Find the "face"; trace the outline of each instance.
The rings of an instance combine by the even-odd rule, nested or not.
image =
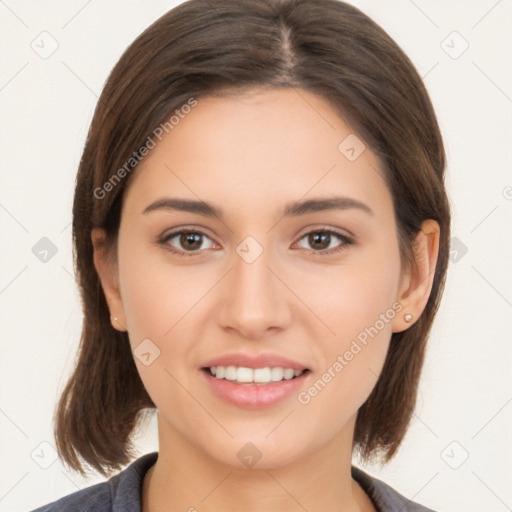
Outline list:
[[[245,93],[240,96],[200,98],[197,105],[165,136],[136,169],[124,198],[118,242],[117,265],[121,320],[128,331],[138,370],[146,389],[159,410],[159,433],[199,449],[206,457],[243,468],[243,455],[261,454],[259,467],[277,467],[307,456],[336,442],[351,443],[356,413],[371,392],[382,368],[400,307],[401,268],[392,198],[383,180],[379,160],[321,98],[304,90],[285,89]],[[180,208],[177,199],[210,208]],[[214,377],[208,367],[220,372]],[[320,202],[334,199],[330,206]]]

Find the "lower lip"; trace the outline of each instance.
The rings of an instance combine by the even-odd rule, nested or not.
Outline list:
[[[304,383],[305,379],[310,372],[308,370],[299,376],[289,380],[284,380],[267,384],[240,384],[224,379],[218,379],[212,376],[208,370],[201,370],[211,388],[220,398],[233,405],[240,407],[255,409],[271,406],[278,403],[296,393]]]

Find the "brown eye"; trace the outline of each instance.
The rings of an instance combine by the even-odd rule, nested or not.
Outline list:
[[[346,236],[335,231],[322,229],[323,230],[312,231],[304,235],[301,239],[302,240],[306,239],[307,243],[314,252],[318,252],[320,254],[330,254],[345,250],[347,246],[354,242]],[[335,240],[337,239],[342,242],[336,245]],[[332,244],[332,243],[334,243],[334,249]]]
[[[172,233],[165,236],[160,242],[162,244],[172,252],[184,256],[192,256],[200,252],[205,238],[209,239],[206,234],[196,231],[189,231],[184,230]],[[175,239],[175,243],[170,242]]]
[[[187,250],[193,250],[201,248],[202,242],[201,235],[197,233],[181,233],[179,236],[179,244]]]

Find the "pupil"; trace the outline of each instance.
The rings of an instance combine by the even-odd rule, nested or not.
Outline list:
[[[191,249],[198,248],[202,245],[200,239],[201,235],[192,233],[182,234],[180,242],[182,243],[183,247],[187,248],[188,243],[191,242],[191,246],[188,247]],[[194,245],[194,239],[196,243]]]
[[[327,248],[329,246],[329,242],[330,234],[328,233],[317,233],[315,234],[310,235],[310,243],[313,247],[314,246],[316,241],[320,238],[323,238],[324,243],[319,247],[317,248],[323,249]]]

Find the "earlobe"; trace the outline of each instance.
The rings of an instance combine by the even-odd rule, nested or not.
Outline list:
[[[113,328],[120,331],[126,331],[126,325],[119,288],[116,262],[113,260],[112,256],[108,251],[107,238],[105,230],[100,228],[93,228],[91,231],[91,238],[93,246],[93,254],[94,264],[99,277],[104,294],[110,311],[111,323]]]
[[[402,313],[396,317],[393,322],[393,332],[400,332],[407,329],[419,318],[427,303],[432,287],[439,251],[440,228],[438,223],[431,219],[423,221],[421,229],[417,235],[415,241],[413,248],[414,260],[415,264],[402,281],[398,299],[402,306]]]

